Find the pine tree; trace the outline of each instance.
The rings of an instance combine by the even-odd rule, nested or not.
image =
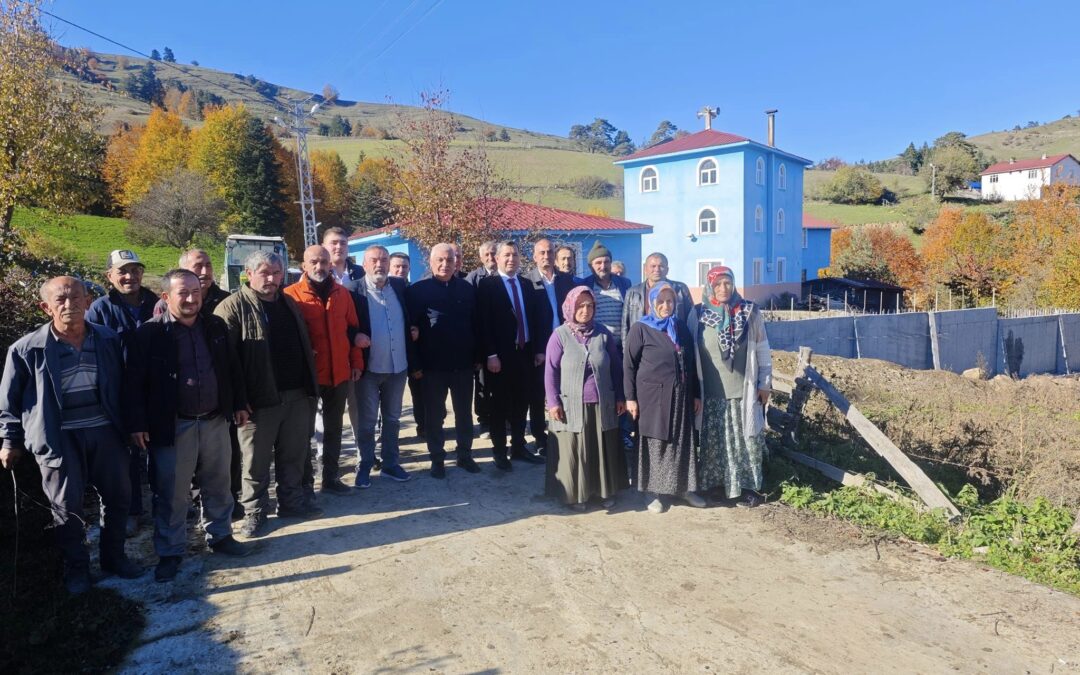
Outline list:
[[[176,60],[173,52],[170,47],[166,46],[163,50],[163,61],[171,63],[175,63]]]
[[[153,49],[151,52],[150,56],[151,60],[157,61],[161,61],[161,56],[157,49]]]

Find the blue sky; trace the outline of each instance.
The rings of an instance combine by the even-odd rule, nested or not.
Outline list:
[[[779,108],[777,141],[786,150],[815,160],[836,155],[848,160],[885,158],[900,152],[909,141],[930,141],[951,129],[973,134],[1078,114],[1080,53],[1074,46],[1080,3],[964,2],[813,2],[783,1],[727,2],[608,0],[546,1],[389,0],[281,2],[277,0],[162,3],[127,0],[56,0],[47,10],[143,51],[170,45],[180,62],[190,61],[312,91],[332,82],[347,99],[415,103],[420,90],[444,87],[452,92],[450,108],[499,124],[564,135],[572,124],[603,116],[641,142],[665,118],[690,131],[703,128],[693,113],[706,103],[721,108],[713,127],[763,140],[766,108]],[[54,22],[54,32],[62,44],[113,52],[120,50],[80,31]]]

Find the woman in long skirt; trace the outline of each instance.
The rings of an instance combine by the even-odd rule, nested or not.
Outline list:
[[[700,405],[693,339],[686,326],[674,313],[676,297],[673,287],[666,282],[658,282],[649,293],[650,313],[631,326],[626,337],[626,357],[624,372],[627,410],[637,422],[640,442],[638,458],[638,489],[651,495],[648,509],[656,514],[664,510],[662,495],[679,497],[694,507],[705,507],[705,502],[698,494],[698,470],[693,441],[693,416]]]
[[[742,298],[735,288],[733,271],[726,267],[718,266],[709,271],[701,303],[690,316],[690,328],[695,337],[698,367],[702,388],[703,410],[700,426],[700,490],[720,490],[723,496],[732,500],[739,499],[738,506],[756,506],[763,501],[760,492],[763,480],[764,434],[764,409],[771,391],[771,356],[762,316],[755,304]]]
[[[566,322],[553,332],[546,349],[545,388],[551,430],[556,445],[547,455],[547,492],[577,511],[584,511],[589,500],[598,496],[606,509],[614,506],[616,493],[626,487],[626,472],[618,418],[625,410],[622,376],[622,360],[614,338],[604,326],[595,322],[595,299],[588,287],[578,286],[569,292],[561,307]]]

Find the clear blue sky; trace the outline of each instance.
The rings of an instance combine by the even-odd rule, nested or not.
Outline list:
[[[766,108],[779,108],[777,145],[813,160],[836,155],[848,160],[887,158],[913,142],[930,141],[951,129],[973,134],[1076,114],[1080,106],[1080,49],[1075,49],[1080,3],[915,1],[895,2],[724,1],[550,0],[546,2],[453,0],[266,1],[196,0],[174,4],[126,0],[55,0],[49,11],[146,52],[169,45],[180,62],[188,61],[311,91],[332,82],[346,99],[416,103],[418,91],[442,86],[452,91],[451,109],[504,125],[564,135],[572,124],[603,116],[641,142],[665,118],[690,131],[702,128],[693,113],[706,103],[722,109],[713,127],[764,140]],[[81,31],[53,22],[61,44],[114,52],[119,50]]]

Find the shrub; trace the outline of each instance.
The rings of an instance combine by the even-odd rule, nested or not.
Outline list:
[[[865,204],[876,203],[883,197],[885,190],[880,180],[868,171],[859,167],[844,166],[838,169],[832,178],[822,186],[820,193],[823,198],[834,203],[855,204]]]
[[[572,193],[581,198],[590,199],[602,199],[611,197],[615,195],[616,187],[614,184],[599,176],[584,176],[573,180],[567,186]]]

